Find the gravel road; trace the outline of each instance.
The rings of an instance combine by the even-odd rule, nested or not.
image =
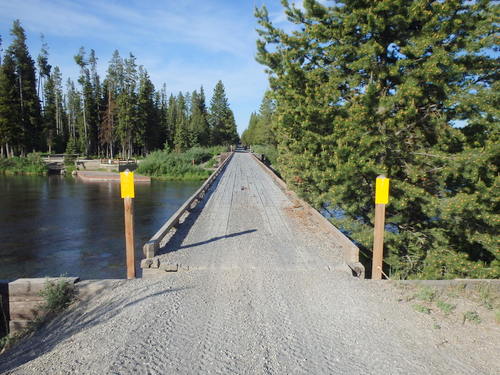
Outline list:
[[[237,154],[218,184],[230,184],[231,188],[220,190],[222,195],[213,194],[206,203],[208,210],[196,212],[165,249],[164,259],[188,265],[189,271],[169,273],[167,278],[97,283],[100,289],[92,298],[85,297],[9,351],[0,356],[0,374],[195,374],[200,373],[239,374],[500,374],[500,331],[498,327],[448,324],[443,322],[441,329],[436,329],[430,316],[415,312],[408,304],[397,302],[401,292],[389,283],[357,280],[345,272],[335,271],[335,265],[341,262],[340,250],[316,233],[316,228],[307,225],[297,226],[301,209],[281,197],[279,189],[269,185],[248,156]],[[257,208],[266,215],[246,214],[227,205],[228,198],[237,206]],[[195,224],[211,219],[203,213],[217,217],[210,231],[194,230]],[[248,180],[252,173],[258,174],[256,179]]]

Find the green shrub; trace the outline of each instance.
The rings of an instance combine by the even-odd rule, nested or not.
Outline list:
[[[65,309],[71,304],[75,297],[75,290],[73,284],[63,279],[62,280],[54,281],[47,280],[44,289],[40,292],[40,296],[44,298],[44,303],[43,308],[46,312],[53,313],[61,312]]]
[[[416,298],[422,301],[431,302],[435,299],[436,295],[436,290],[431,288],[425,287],[423,287],[417,292],[416,297]]]
[[[468,311],[463,314],[463,323],[465,323],[467,321],[473,322],[473,323],[477,324],[481,323],[481,319],[479,315],[476,311]]]
[[[436,304],[439,309],[444,313],[447,315],[451,313],[456,307],[455,305],[439,300]]]
[[[276,167],[277,162],[278,152],[276,147],[272,145],[256,145],[252,146],[252,148],[253,153],[261,154],[265,155],[265,156],[270,162],[273,167]]]
[[[46,174],[48,169],[46,165],[43,161],[39,153],[32,153],[24,157],[14,157],[10,158],[0,159],[0,173],[10,175],[22,174],[35,175],[41,175]]]
[[[430,314],[431,313],[431,309],[425,306],[418,304],[414,304],[416,305],[413,305],[414,310],[418,312],[426,314]]]
[[[200,147],[194,147],[183,153],[170,152],[166,151],[155,151],[148,155],[139,165],[137,172],[141,174],[164,179],[177,180],[203,180],[209,177],[210,173],[201,165],[212,160],[214,156],[222,152],[226,151],[226,147],[212,147],[208,148]]]

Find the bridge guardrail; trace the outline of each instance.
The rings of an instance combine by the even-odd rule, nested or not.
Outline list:
[[[143,247],[143,253],[147,259],[153,258],[157,253],[161,242],[170,231],[173,228],[179,223],[180,219],[185,212],[193,208],[192,206],[196,201],[196,204],[203,198],[206,192],[231,159],[235,152],[230,152],[226,158],[212,174],[196,192],[176,211],[148,242],[145,243]]]
[[[260,160],[261,156],[254,153],[252,155],[262,167],[271,177],[285,193],[301,204],[317,221],[320,226],[331,233],[343,250],[343,257],[345,263],[358,278],[364,278],[365,268],[359,261],[359,249],[353,242],[309,204],[297,196],[294,192],[289,190],[285,182],[275,174],[273,170]]]

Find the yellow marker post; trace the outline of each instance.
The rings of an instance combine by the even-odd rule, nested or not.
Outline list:
[[[372,273],[372,279],[378,280],[382,279],[383,244],[385,221],[385,205],[388,204],[389,196],[389,182],[390,180],[383,175],[379,175],[376,180],[375,199],[375,216],[374,237],[373,250]]]
[[[121,196],[124,200],[125,231],[126,249],[127,279],[133,279],[136,277],[135,272],[135,261],[134,238],[134,213],[133,198],[135,198],[134,183],[134,173],[127,170],[124,172],[120,173]]]

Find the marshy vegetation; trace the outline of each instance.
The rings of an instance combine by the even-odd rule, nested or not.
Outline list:
[[[0,158],[0,174],[9,175],[16,175],[20,174],[29,175],[42,175],[47,174],[48,169],[46,165],[43,161],[39,153],[32,153],[24,157]]]
[[[138,173],[162,179],[185,181],[196,180],[203,180],[209,177],[212,171],[211,169],[217,164],[216,156],[225,151],[227,147],[219,146],[212,147],[194,147],[182,153],[163,151],[155,151],[148,155],[145,159],[141,161],[137,170]]]

